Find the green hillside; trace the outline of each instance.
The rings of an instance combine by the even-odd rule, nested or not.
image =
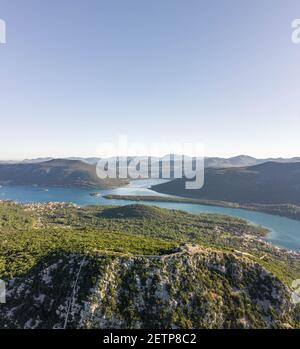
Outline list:
[[[28,185],[49,186],[97,187],[113,187],[123,185],[127,183],[127,181],[119,179],[100,179],[96,173],[96,166],[88,164],[84,162],[76,160],[67,160],[58,159],[36,163],[0,164],[0,184]]]

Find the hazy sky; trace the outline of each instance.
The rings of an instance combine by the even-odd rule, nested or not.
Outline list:
[[[15,159],[43,156],[97,156],[98,145],[105,141],[117,141],[119,135],[128,135],[130,141],[158,142],[163,141],[204,142],[206,155],[230,156],[244,154],[260,157],[275,156],[300,156],[300,46],[291,42],[291,22],[300,16],[300,0],[25,0],[0,0],[0,18],[7,22],[7,43],[0,46],[0,120],[1,124],[0,159]]]

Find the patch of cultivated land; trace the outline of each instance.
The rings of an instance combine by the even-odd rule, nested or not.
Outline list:
[[[219,215],[195,215],[179,211],[139,205],[132,205],[120,207],[92,206],[82,208],[74,205],[54,203],[46,204],[18,205],[11,202],[1,202],[0,207],[0,278],[7,282],[7,304],[0,304],[0,327],[5,328],[152,328],[274,328],[299,327],[299,309],[290,303],[290,282],[300,277],[300,261],[296,254],[273,246],[260,239],[267,231],[251,226],[242,220]]]

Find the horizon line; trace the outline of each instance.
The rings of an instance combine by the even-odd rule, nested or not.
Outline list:
[[[89,159],[93,158],[100,159],[107,159],[117,157],[151,157],[162,158],[171,155],[180,156],[193,157],[203,157],[201,156],[192,156],[184,154],[177,154],[169,153],[171,154],[159,155],[123,155],[121,156],[117,155],[113,155],[105,157],[93,156],[94,155],[88,156],[49,156],[38,156],[34,157],[14,158],[0,158],[0,162],[18,162],[43,159],[48,159],[50,160],[55,159],[59,159],[72,160],[72,158],[79,159],[77,160],[84,159]],[[300,158],[300,155],[288,156],[270,156],[258,157],[254,155],[240,154],[238,155],[229,156],[215,155],[210,155],[204,156],[203,155],[204,159],[210,158],[229,159],[241,157],[247,157],[259,160],[274,159],[274,160],[279,159],[289,159]]]

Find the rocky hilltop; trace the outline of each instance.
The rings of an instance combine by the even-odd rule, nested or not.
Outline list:
[[[300,261],[297,253],[274,247],[260,239],[267,231],[241,220],[219,215],[194,215],[179,211],[136,205],[120,207],[94,206],[81,208],[77,206],[59,203],[20,205],[3,201],[0,205],[0,278],[6,282],[6,304],[0,304],[0,328],[162,328],[300,328],[299,305],[292,305],[290,286],[293,280],[300,278]]]
[[[186,247],[182,251],[169,255],[162,256],[124,257],[109,257],[101,255],[93,258],[76,254],[53,257],[49,260],[47,266],[40,264],[24,276],[15,278],[9,281],[7,303],[1,311],[0,327],[27,328],[275,328],[295,327],[296,320],[290,300],[290,292],[280,280],[259,265],[236,255],[195,247]]]

